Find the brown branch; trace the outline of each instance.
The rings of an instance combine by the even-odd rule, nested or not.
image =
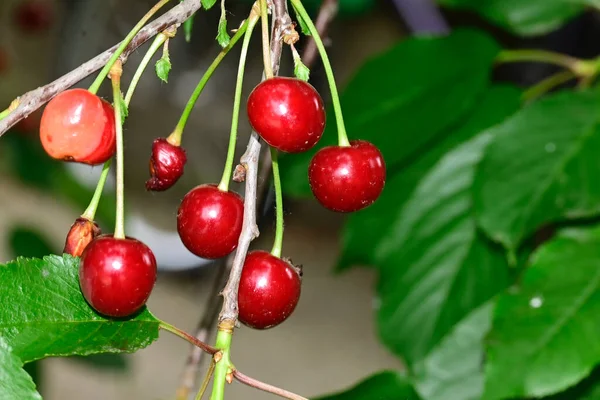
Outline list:
[[[274,386],[257,380],[246,375],[234,369],[233,375],[236,380],[251,387],[288,399],[293,400],[309,400],[309,399],[283,389]]]
[[[4,119],[0,120],[0,137],[17,123],[28,116],[49,101],[59,93],[69,88],[88,76],[101,69],[107,62],[119,45],[116,45],[54,81],[46,85],[26,93],[16,99],[18,105]],[[198,0],[185,0],[145,27],[136,35],[123,54],[123,59],[151,38],[160,32],[173,25],[181,24],[199,9],[202,3]]]
[[[244,217],[242,230],[227,283],[221,293],[223,297],[223,305],[219,317],[219,323],[226,321],[237,322],[238,312],[238,289],[243,266],[250,244],[259,234],[256,218],[257,208],[257,192],[258,170],[261,145],[259,136],[256,132],[252,132],[246,151],[241,158],[241,163],[246,169],[246,177],[244,207]],[[283,44],[283,33],[292,26],[292,22],[287,10],[286,0],[274,0],[272,11],[271,50],[271,62],[274,75],[278,75]]]
[[[316,20],[315,21],[315,25],[321,38],[325,39],[329,26],[336,16],[338,11],[339,5],[338,0],[323,0]],[[309,40],[304,50],[301,58],[304,64],[310,67],[314,62],[318,54],[318,51],[313,38],[309,36]]]

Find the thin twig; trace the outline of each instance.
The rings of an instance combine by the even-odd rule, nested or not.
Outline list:
[[[236,380],[251,387],[291,400],[310,400],[306,398],[299,395],[263,382],[259,381],[244,374],[234,369],[233,375]]]
[[[59,93],[67,89],[102,68],[120,44],[116,45],[52,82],[22,95],[17,100],[18,106],[0,121],[0,137],[17,123],[28,116],[49,101]],[[123,62],[129,55],[148,40],[172,25],[180,25],[200,8],[202,3],[198,0],[185,0],[179,4],[141,30],[135,37],[122,55]]]
[[[246,169],[246,175],[244,199],[244,218],[242,230],[227,283],[221,293],[223,297],[223,305],[219,317],[219,322],[228,321],[237,321],[238,311],[238,301],[237,296],[242,269],[250,244],[259,234],[256,217],[257,186],[258,170],[261,145],[259,136],[256,132],[252,132],[246,151],[241,158],[241,163]],[[292,22],[287,10],[287,2],[283,0],[273,0],[271,40],[271,61],[274,75],[278,74],[283,44],[282,40],[284,31],[292,26]]]

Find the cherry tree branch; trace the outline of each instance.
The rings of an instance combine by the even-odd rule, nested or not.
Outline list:
[[[77,68],[52,82],[22,95],[11,103],[10,111],[6,117],[0,120],[0,137],[21,120],[27,117],[61,92],[71,87],[88,76],[99,70],[105,65],[119,45],[118,43],[109,49],[88,61]],[[122,55],[123,60],[140,46],[160,32],[173,25],[179,25],[201,8],[201,2],[197,0],[185,0],[145,27],[136,35]]]
[[[283,389],[274,386],[257,380],[246,375],[237,370],[233,370],[233,377],[238,381],[251,387],[288,399],[293,400],[309,400],[309,399]]]
[[[250,244],[259,234],[256,217],[257,209],[257,193],[258,171],[261,146],[260,138],[256,132],[252,132],[246,151],[241,158],[241,164],[246,169],[244,201],[244,217],[242,230],[227,283],[221,294],[223,298],[223,305],[219,317],[219,323],[237,321],[238,313],[238,290],[243,266]],[[277,76],[279,69],[283,43],[282,39],[285,32],[293,27],[291,18],[288,13],[286,0],[273,0],[271,40],[271,60],[273,72]],[[263,73],[263,80],[266,78]]]

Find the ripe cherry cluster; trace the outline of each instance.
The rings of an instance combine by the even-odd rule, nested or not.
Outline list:
[[[262,250],[249,252],[245,258],[238,293],[239,321],[258,330],[279,325],[292,314],[300,298],[302,270],[281,256],[282,225],[281,192],[275,152],[296,153],[309,151],[319,142],[325,130],[326,114],[322,98],[313,86],[298,78],[269,76],[256,86],[247,99],[246,109],[249,122],[256,133],[270,146],[274,156],[274,172],[278,194],[278,229],[274,248],[270,253]],[[144,306],[155,284],[157,271],[156,260],[150,248],[141,242],[123,234],[103,235],[87,211],[70,228],[64,252],[81,257],[79,275],[81,291],[90,305],[101,314],[113,317],[127,317],[137,312]],[[116,154],[118,161],[122,137],[120,115],[116,97],[113,105],[97,96],[93,90],[71,89],[59,94],[47,104],[41,119],[40,140],[47,154],[58,160],[95,165],[106,163]],[[325,207],[336,212],[354,212],[371,205],[382,192],[386,177],[385,165],[381,152],[372,144],[363,140],[348,141],[341,119],[341,113],[337,109],[339,145],[322,148],[312,158],[307,173],[314,197]],[[236,250],[242,231],[244,215],[243,197],[228,189],[238,116],[234,114],[228,159],[221,184],[201,184],[191,189],[182,199],[177,214],[177,228],[181,241],[190,252],[202,258],[215,259],[224,257]],[[182,122],[170,136],[153,140],[149,164],[150,176],[145,185],[148,191],[164,191],[173,186],[183,174],[188,155],[181,145],[181,133],[188,114],[183,113]],[[255,14],[245,38],[246,49],[250,32],[257,19]],[[239,74],[236,105],[238,111],[241,91]],[[239,67],[243,77],[243,57]],[[120,94],[119,85],[112,88]]]

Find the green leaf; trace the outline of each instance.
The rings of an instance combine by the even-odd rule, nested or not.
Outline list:
[[[475,11],[498,25],[520,35],[539,35],[555,30],[571,18],[582,12],[586,5],[600,7],[600,1],[596,0],[487,0],[437,0],[443,5]]]
[[[575,386],[565,391],[549,397],[545,397],[544,400],[600,400],[600,367],[596,367],[594,371],[586,378]]]
[[[168,77],[172,67],[168,53],[167,55],[163,54],[163,55],[157,62],[155,66],[157,76],[165,83],[168,83]]]
[[[14,354],[24,362],[28,362],[50,356],[86,355],[100,353],[132,352],[150,345],[158,336],[159,322],[146,308],[133,319],[123,320],[106,319],[96,314],[86,302],[81,293],[78,280],[78,259],[66,255],[62,256],[48,256],[43,259],[32,259],[20,258],[5,265],[0,265],[0,282],[5,282],[4,289],[0,293],[0,335],[12,349]]]
[[[230,37],[227,30],[227,22],[225,10],[223,2],[222,7],[223,7],[221,15],[218,26],[218,34],[216,38],[220,46],[224,48],[228,46],[230,42]]]
[[[525,108],[492,130],[495,137],[485,154],[476,174],[474,188],[474,202],[479,224],[490,237],[513,252],[525,238],[543,224],[559,220],[595,216],[600,212],[600,186],[593,184],[594,177],[600,175],[597,151],[600,146],[600,97],[599,93],[567,91],[545,98]]]
[[[32,379],[23,368],[23,362],[15,355],[14,355],[4,339],[0,336],[0,398],[4,400],[42,400],[41,395],[37,392],[36,387]]]
[[[300,26],[302,34],[306,36],[311,36],[311,33],[309,28],[306,22],[302,16],[298,12],[295,6],[292,3],[296,17],[299,26]]]
[[[414,366],[415,388],[423,400],[479,400],[483,391],[484,379],[482,366],[484,358],[484,345],[483,341],[491,326],[492,314],[494,304],[490,301],[472,312],[455,326],[439,345],[430,352],[425,359]]]
[[[205,10],[208,10],[214,6],[216,2],[216,0],[201,0],[202,5]]]
[[[318,400],[363,400],[367,399],[398,400],[418,400],[418,397],[407,378],[392,371],[382,371],[368,378],[364,381],[345,391],[338,393],[318,398]]]
[[[300,57],[294,57],[294,73],[295,77],[299,79],[307,82],[309,80],[310,74],[310,70],[302,61]]]
[[[557,237],[540,248],[530,259],[530,265],[522,277],[520,285],[509,290],[499,298],[494,314],[492,331],[487,340],[486,384],[483,399],[492,400],[519,397],[541,397],[561,391],[575,384],[588,375],[600,360],[600,348],[598,341],[600,306],[600,228],[590,229],[572,229],[561,232]]]
[[[380,260],[380,280],[378,289],[381,303],[378,318],[380,335],[387,346],[411,365],[425,357],[455,325],[473,310],[484,303],[507,285],[508,277],[507,266],[501,252],[496,250],[478,233],[472,207],[471,192],[475,168],[492,136],[484,132],[444,156],[422,180],[402,210],[400,219],[404,223],[396,225],[394,230],[381,242],[376,250],[376,257]]]
[[[432,146],[470,111],[489,85],[489,72],[495,57],[499,51],[497,44],[486,34],[473,30],[458,30],[447,36],[410,38],[401,42],[382,54],[366,62],[353,77],[341,94],[341,102],[348,134],[351,139],[365,139],[380,147],[389,170],[408,165],[419,153]],[[281,156],[280,160],[284,190],[290,196],[305,196],[311,193],[308,183],[307,170],[311,159],[320,148],[337,143],[335,118],[330,106],[324,136],[316,147],[304,153]]]
[[[482,96],[466,119],[462,121],[460,126],[446,130],[438,143],[407,168],[389,177],[381,197],[370,207],[362,211],[350,214],[343,231],[343,247],[337,269],[341,270],[356,264],[376,265],[374,250],[382,239],[390,235],[396,226],[403,223],[401,216],[402,207],[415,189],[420,180],[435,164],[444,154],[456,146],[468,140],[481,131],[501,122],[508,116],[515,112],[520,106],[521,91],[512,86],[506,85],[494,85]]]

